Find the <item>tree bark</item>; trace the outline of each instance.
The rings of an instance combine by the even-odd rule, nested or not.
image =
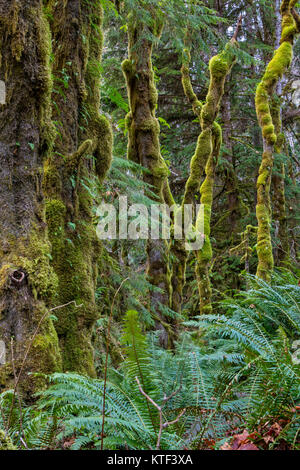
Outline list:
[[[56,333],[51,320],[47,316],[33,340],[33,336],[39,322],[53,302],[57,286],[57,278],[50,264],[51,250],[44,218],[44,201],[42,189],[43,164],[51,151],[54,137],[54,131],[51,120],[51,95],[52,85],[50,65],[51,41],[48,24],[43,12],[43,1],[35,0],[23,2],[15,0],[0,0],[0,78],[6,85],[6,102],[0,106],[0,317],[0,339],[4,340],[9,361],[0,368],[0,387],[8,387],[13,378],[10,347],[12,343],[16,373],[18,373],[27,348],[32,343],[20,382],[23,390],[27,398],[36,388],[41,386],[42,379],[28,376],[27,372],[38,372],[50,373],[61,369],[61,360]]]
[[[105,117],[99,114],[100,98],[100,64],[102,49],[102,8],[99,2],[86,2],[82,0],[60,1],[50,2],[51,23],[55,60],[53,65],[54,83],[53,103],[57,134],[53,153],[47,161],[45,167],[44,188],[46,196],[46,215],[52,247],[52,265],[58,277],[58,301],[62,304],[75,300],[79,308],[73,304],[59,311],[56,326],[62,352],[64,370],[73,371],[95,375],[91,340],[92,328],[99,314],[95,299],[95,293],[101,245],[97,238],[94,226],[92,209],[94,201],[92,187],[98,177],[101,182],[110,166],[111,159],[112,137],[110,126]]]
[[[271,211],[270,194],[271,177],[272,173],[274,148],[277,138],[271,111],[273,96],[278,81],[289,66],[291,62],[293,53],[293,42],[295,37],[298,32],[298,27],[292,12],[296,0],[283,0],[281,5],[282,29],[280,45],[267,67],[263,77],[257,88],[255,101],[258,120],[262,130],[263,140],[263,153],[257,183],[257,199],[256,214],[258,223],[257,242],[258,265],[257,270],[257,276],[268,282],[270,281],[274,263],[270,228],[272,215]]]
[[[128,158],[140,164],[148,170],[144,176],[144,181],[151,186],[155,196],[153,204],[164,203],[164,184],[168,173],[168,169],[161,155],[159,138],[160,128],[155,112],[157,104],[157,93],[154,81],[154,74],[151,62],[153,43],[149,38],[150,35],[160,37],[162,26],[155,12],[150,10],[153,20],[153,27],[149,26],[130,14],[128,26],[128,32],[129,44],[128,48],[129,56],[122,64],[123,70],[127,83],[130,111],[126,118],[129,137],[128,148]],[[169,260],[168,245],[166,241],[161,239],[155,240],[150,237],[147,243],[147,277],[153,288],[150,293],[150,310],[159,318],[156,322],[156,328],[161,331],[160,336],[160,342],[164,347],[168,345],[170,338],[163,310],[163,306],[169,307],[170,292],[169,271]]]

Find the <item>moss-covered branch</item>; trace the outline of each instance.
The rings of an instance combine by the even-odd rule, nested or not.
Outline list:
[[[188,49],[184,50],[182,72],[182,82],[185,93],[193,108],[194,113],[199,119],[202,131],[199,135],[195,153],[192,158],[190,166],[190,175],[187,181],[182,206],[195,203],[195,198],[200,189],[201,201],[204,206],[204,243],[203,248],[197,252],[197,259],[196,272],[198,283],[200,299],[200,313],[208,312],[211,307],[211,292],[209,276],[209,266],[212,256],[212,252],[210,240],[210,223],[213,198],[214,178],[221,142],[221,128],[215,120],[218,113],[222,96],[224,92],[224,84],[227,75],[230,71],[235,59],[234,53],[235,39],[227,44],[224,51],[211,59],[209,66],[210,72],[210,83],[208,93],[203,106],[194,93],[189,74],[189,67],[190,55]],[[173,274],[179,276],[179,281],[172,280],[172,284],[176,284],[177,291],[182,293],[184,282],[184,276],[187,253],[183,250],[183,246],[178,246],[178,252],[177,256],[180,266]],[[200,229],[200,225],[203,221],[196,220],[196,228]],[[203,174],[206,176],[200,188]]]
[[[0,387],[11,387],[14,381],[13,368],[19,374],[25,351],[32,339],[34,331],[54,299],[58,279],[50,265],[50,246],[44,218],[44,200],[41,186],[43,164],[50,154],[53,145],[54,131],[51,120],[51,98],[52,82],[50,66],[51,48],[51,39],[48,22],[44,13],[42,1],[28,2],[17,2],[9,0],[0,4],[0,79],[6,83],[7,101],[0,106],[0,244],[0,337],[5,343],[8,361],[0,369]],[[50,317],[46,316],[34,340],[20,378],[20,388],[27,399],[32,399],[32,392],[43,386],[44,380],[40,377],[29,376],[28,372],[51,373],[61,369],[61,360],[57,336]]]
[[[275,262],[277,265],[286,264],[289,260],[289,245],[287,225],[286,203],[285,198],[285,167],[283,162],[278,170],[272,174],[272,186],[273,194],[272,198],[274,219],[275,223],[275,235],[278,241],[274,251],[275,257]],[[282,129],[280,102],[279,98],[274,98],[271,105],[271,113],[275,131],[277,138],[274,148],[275,156],[283,151],[285,139]]]

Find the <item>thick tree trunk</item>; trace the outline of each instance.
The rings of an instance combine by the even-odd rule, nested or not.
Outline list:
[[[277,240],[277,243],[274,250],[274,261],[276,265],[285,264],[289,259],[289,248],[288,231],[285,196],[285,167],[283,163],[279,171],[273,173],[272,178],[272,189],[273,195],[272,199],[273,207],[273,215],[275,223],[275,236]],[[277,137],[277,141],[275,147],[274,146],[275,153],[281,153],[284,148],[284,135],[282,132],[281,109],[279,100],[274,100],[271,111]],[[276,0],[275,12],[276,18],[276,38],[275,47],[278,48],[280,44],[281,30],[280,0]],[[280,79],[277,84],[277,93],[281,98],[282,90],[282,84]]]
[[[41,385],[40,380],[28,376],[27,372],[42,372],[49,373],[62,368],[56,332],[49,317],[44,319],[35,337],[34,334],[39,322],[46,313],[57,287],[57,278],[49,264],[51,250],[44,219],[44,202],[42,188],[43,163],[51,151],[54,135],[54,130],[51,123],[51,96],[52,84],[50,66],[51,41],[48,25],[43,12],[43,2],[39,0],[24,1],[8,0],[0,0],[0,79],[6,84],[6,103],[0,106],[0,316],[0,339],[5,341],[8,363],[0,368],[0,387],[9,386],[9,382],[13,377],[11,358],[11,345],[18,375],[26,351],[32,342],[21,380],[22,389],[29,394],[32,390]]]
[[[96,237],[92,214],[93,198],[89,187],[97,177],[102,181],[110,165],[111,158],[112,136],[109,124],[104,116],[99,115],[100,97],[100,64],[102,48],[102,9],[99,2],[85,2],[81,0],[64,1],[52,2],[51,15],[53,19],[51,23],[53,38],[55,63],[53,67],[54,77],[54,116],[57,127],[57,134],[54,150],[45,167],[44,189],[47,197],[46,206],[46,214],[52,248],[53,266],[58,277],[58,298],[61,305],[75,300],[78,306],[71,305],[59,311],[56,326],[62,351],[64,369],[94,375],[93,350],[91,343],[92,328],[98,316],[95,300],[95,292],[97,277],[97,266],[101,252],[101,243]]]
[[[293,52],[293,42],[298,30],[298,25],[294,18],[293,9],[296,0],[283,0],[281,5],[282,29],[280,45],[267,67],[263,77],[256,90],[256,110],[259,123],[262,130],[263,140],[263,153],[257,183],[257,199],[256,214],[258,223],[257,242],[258,265],[257,270],[257,276],[266,281],[270,281],[274,263],[272,248],[271,233],[270,229],[272,216],[271,210],[270,193],[271,178],[273,165],[273,159],[274,147],[278,138],[275,127],[276,125],[272,117],[272,110],[273,96],[278,82],[291,63]]]
[[[154,14],[153,19],[154,25],[151,29],[145,24],[130,17],[129,22],[129,58],[123,62],[123,70],[127,83],[130,108],[130,112],[127,117],[127,126],[129,135],[128,152],[128,158],[140,164],[149,171],[144,176],[144,181],[151,186],[156,198],[153,203],[164,203],[164,183],[169,171],[161,155],[159,137],[160,129],[158,121],[154,114],[157,104],[157,93],[154,82],[154,74],[151,61],[153,44],[149,37],[149,33],[159,37],[162,27],[156,19]],[[150,303],[151,309],[159,318],[156,322],[156,328],[161,330],[160,341],[162,345],[166,347],[170,338],[167,331],[167,324],[164,320],[163,306],[169,306],[170,292],[168,246],[165,240],[160,239],[156,240],[149,238],[147,245],[147,278],[154,288],[150,293]]]

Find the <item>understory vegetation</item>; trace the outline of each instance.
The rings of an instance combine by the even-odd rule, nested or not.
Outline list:
[[[300,21],[298,0],[83,0],[0,0],[0,450],[300,450],[300,290],[299,241],[300,116]],[[187,207],[192,211],[188,229],[176,236]],[[163,224],[163,208],[170,210],[168,235]]]
[[[292,276],[277,275],[272,286],[251,276],[249,290],[220,302],[215,308],[216,313],[184,322],[184,329],[173,352],[159,347],[157,333],[143,333],[136,310],[127,311],[123,321],[121,342],[123,357],[117,368],[109,367],[107,380],[90,378],[73,373],[56,373],[48,377],[49,388],[37,394],[35,404],[27,407],[14,401],[14,391],[6,391],[1,396],[1,428],[7,429],[10,440],[17,448],[44,449],[227,449],[235,440],[247,450],[270,449],[299,449],[300,354],[300,289]],[[158,438],[160,427],[159,412],[151,400],[162,409],[163,423],[169,423]],[[148,397],[140,393],[139,384]],[[104,434],[100,434],[104,422]]]

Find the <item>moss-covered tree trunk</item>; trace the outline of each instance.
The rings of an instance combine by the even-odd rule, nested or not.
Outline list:
[[[200,314],[209,313],[211,309],[211,289],[209,275],[209,267],[212,257],[212,251],[210,239],[210,225],[213,197],[215,171],[219,154],[222,136],[221,129],[215,120],[219,111],[220,104],[224,91],[224,85],[226,77],[230,71],[235,59],[233,48],[236,42],[234,37],[231,42],[227,44],[224,51],[210,60],[209,68],[210,72],[210,84],[204,107],[198,100],[193,90],[189,75],[188,67],[190,60],[189,50],[184,50],[184,61],[182,69],[182,80],[185,93],[193,108],[194,112],[199,119],[202,131],[199,136],[195,153],[191,160],[190,171],[190,175],[187,181],[182,206],[195,202],[195,198],[200,188],[200,202],[204,207],[204,221],[200,219],[203,213],[199,212],[198,219],[196,222],[196,229],[200,231],[200,223],[204,230],[204,240],[203,247],[196,252],[197,261],[196,266],[196,273],[198,284],[200,303]],[[203,173],[205,177],[201,186]]]
[[[11,344],[17,375],[25,355],[25,352],[32,343],[20,382],[26,395],[41,384],[38,379],[28,376],[27,372],[42,372],[49,373],[62,368],[56,332],[50,319],[47,316],[36,333],[37,325],[46,314],[48,306],[58,301],[54,297],[57,286],[57,277],[50,266],[51,250],[44,217],[44,201],[42,187],[43,164],[51,151],[54,137],[54,131],[51,121],[51,95],[52,85],[50,65],[51,42],[49,28],[43,10],[43,2],[39,0],[22,1],[8,0],[0,0],[0,80],[5,83],[6,95],[5,104],[0,105],[0,317],[0,339],[5,341],[8,362],[0,368],[0,387],[8,386],[13,378]]]
[[[283,164],[275,166],[275,171],[272,176],[271,189],[273,194],[272,201],[273,215],[275,223],[275,235],[277,242],[274,251],[274,261],[276,265],[285,265],[289,260],[290,251],[289,247],[288,230],[286,206],[285,193],[285,165]],[[275,159],[277,154],[284,152],[284,146],[285,138],[282,129],[280,100],[282,93],[282,84],[280,79],[277,84],[276,91],[279,96],[276,100],[274,99],[271,109],[272,117],[274,124],[275,132],[277,136],[277,140],[274,148],[275,152]],[[275,30],[276,34],[276,39],[275,45],[276,49],[280,46],[281,30],[280,0],[276,0],[275,5],[276,26]]]
[[[273,166],[273,158],[274,148],[277,138],[271,111],[272,102],[278,80],[280,79],[291,63],[293,51],[293,42],[295,37],[298,32],[298,25],[295,19],[296,14],[293,10],[297,0],[283,0],[281,5],[282,29],[280,45],[267,67],[263,77],[257,88],[255,101],[258,120],[262,130],[263,142],[263,153],[257,183],[257,199],[256,214],[258,223],[257,242],[257,251],[258,259],[257,276],[266,281],[270,281],[274,262],[273,257],[271,235],[271,222],[272,216],[271,212],[270,193],[271,178]]]
[[[171,307],[176,313],[181,313],[183,297],[183,291],[185,283],[186,266],[188,257],[188,252],[186,248],[186,240],[174,239],[171,240],[170,248],[171,260],[171,284],[172,288],[171,295]],[[184,196],[180,209],[182,213],[182,221],[184,216],[184,209],[185,205],[191,205],[195,208],[196,200],[196,196],[200,187],[200,183],[204,173],[205,161],[202,154],[202,143],[198,140],[196,150],[191,161],[190,175],[186,183]],[[181,70],[182,85],[186,96],[196,116],[200,120],[202,105],[194,92],[191,82],[189,72],[189,65],[191,59],[189,49],[185,48],[183,51],[183,64]]]
[[[100,98],[100,64],[102,48],[102,8],[99,0],[87,2],[82,0],[60,1],[50,2],[49,9],[53,39],[54,57],[53,72],[54,76],[53,111],[57,132],[54,150],[45,166],[44,189],[47,198],[46,205],[46,215],[52,247],[52,265],[58,277],[58,302],[64,304],[75,301],[77,305],[72,304],[58,311],[56,326],[62,352],[64,370],[69,370],[94,375],[93,350],[91,343],[92,328],[98,316],[95,295],[99,258],[101,254],[101,243],[97,240],[93,220],[93,195],[92,186],[96,179],[103,179],[110,165],[111,157],[112,136],[110,126],[105,117],[99,114]]]
[[[128,158],[140,164],[148,170],[144,176],[144,181],[151,186],[155,196],[154,203],[164,203],[164,183],[169,171],[161,155],[159,138],[160,128],[155,112],[157,104],[157,93],[154,81],[154,74],[152,66],[152,54],[153,42],[150,37],[160,37],[162,26],[155,12],[151,11],[153,22],[152,27],[138,19],[131,13],[128,20],[129,57],[122,64],[123,70],[127,83],[130,111],[126,118],[129,137],[128,148]],[[151,309],[158,318],[156,322],[156,328],[161,330],[160,341],[162,345],[167,346],[169,339],[162,306],[169,306],[170,291],[168,267],[168,246],[165,240],[148,238],[147,247],[147,278],[154,288],[150,293],[150,303]]]

